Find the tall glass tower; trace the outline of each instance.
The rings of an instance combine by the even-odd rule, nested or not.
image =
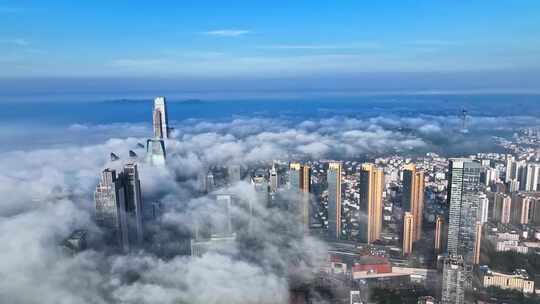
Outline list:
[[[469,159],[450,159],[448,192],[449,214],[448,245],[447,248],[449,255],[462,256],[465,263],[473,263],[475,254],[474,252],[476,240],[476,226],[480,197],[480,177],[481,165]]]

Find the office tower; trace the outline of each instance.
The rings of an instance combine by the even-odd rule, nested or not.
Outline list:
[[[127,221],[128,236],[130,245],[141,246],[143,239],[143,206],[140,183],[137,164],[133,163],[129,163],[124,166],[123,174],[125,194],[126,215]]]
[[[227,179],[229,184],[233,184],[240,181],[241,179],[241,167],[238,165],[229,165],[227,169]]]
[[[209,252],[215,252],[230,255],[234,253],[236,246],[236,233],[224,235],[212,235],[207,238],[196,238],[191,240],[190,246],[191,256],[196,257],[201,257],[205,254]]]
[[[165,97],[156,97],[154,100],[153,121],[154,137],[157,139],[166,139],[169,137],[168,120],[166,108],[166,102]]]
[[[310,202],[311,180],[311,170],[309,166],[298,163],[291,163],[289,171],[289,182],[291,189],[299,192],[299,196],[300,212],[301,220],[304,226],[305,231],[309,230],[310,210]]]
[[[87,248],[87,231],[83,229],[79,229],[72,232],[71,235],[62,242],[62,246],[64,250],[68,253],[73,254],[79,253]]]
[[[232,204],[232,195],[228,194],[219,194],[215,196],[216,206],[214,217],[214,220],[212,232],[213,235],[229,235],[233,233],[231,212]]]
[[[207,175],[206,176],[206,180],[205,184],[206,188],[205,189],[207,193],[209,193],[213,191],[215,187],[215,183],[214,176],[212,172],[213,171],[208,171]]]
[[[414,238],[414,218],[411,212],[405,212],[404,218],[403,221],[403,236],[402,240],[403,244],[402,243],[403,249],[403,255],[409,255],[412,251],[413,242]]]
[[[479,200],[479,184],[481,165],[469,159],[451,159],[449,169],[449,184],[448,188],[449,218],[448,241],[447,248],[449,255],[462,256],[466,263],[473,263],[473,254],[475,243],[476,231],[475,227],[477,220]]]
[[[272,192],[276,192],[278,188],[279,184],[278,174],[276,168],[274,163],[270,171],[270,191]]]
[[[470,271],[469,266],[464,262],[461,256],[450,256],[443,259],[443,274],[442,293],[441,304],[465,304],[465,292],[468,282],[468,274]]]
[[[159,139],[147,139],[146,159],[149,164],[154,165],[160,166],[165,165],[166,157],[165,145],[163,140]]]
[[[360,208],[359,231],[359,240],[370,244],[374,241],[380,238],[380,234],[382,229],[382,214],[383,204],[382,199],[384,183],[384,175],[382,169],[376,168],[374,164],[369,164],[367,163],[362,165],[360,172],[359,183],[359,202]]]
[[[403,208],[405,212],[409,212],[412,214],[414,221],[413,234],[415,242],[421,238],[423,216],[424,194],[424,171],[416,171],[416,165],[406,165],[403,171]]]
[[[123,182],[117,175],[115,170],[110,169],[106,169],[102,172],[100,181],[96,188],[94,195],[96,211],[95,216],[96,223],[104,232],[105,238],[105,242],[111,245],[113,244],[118,246],[124,251],[129,250],[129,245],[126,214],[125,194]]]
[[[159,201],[155,201],[151,203],[148,209],[148,216],[146,217],[148,220],[155,221],[159,221],[161,217],[162,213],[162,208],[163,210],[162,203]]]
[[[480,194],[479,201],[479,210],[478,219],[481,223],[485,223],[488,221],[489,209],[489,200],[486,194]]]
[[[442,216],[438,215],[436,218],[435,227],[434,248],[436,253],[438,253],[442,252],[443,248],[444,225],[444,220]]]
[[[267,206],[269,202],[269,187],[267,179],[265,170],[261,169],[257,169],[251,178],[251,182],[254,187],[257,197],[258,202],[264,206]]]
[[[341,233],[341,187],[341,178],[342,166],[341,162],[330,162],[328,165],[327,175],[328,193],[328,204],[327,208],[328,214],[328,234],[330,238],[335,239],[340,239]]]

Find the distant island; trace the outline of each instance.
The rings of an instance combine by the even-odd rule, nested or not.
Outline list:
[[[150,103],[154,101],[151,99],[129,99],[124,98],[120,99],[114,99],[102,101],[105,103]],[[168,101],[169,103],[196,104],[200,104],[204,103],[204,101],[199,99],[187,99],[185,100],[180,100],[176,101],[172,100]]]

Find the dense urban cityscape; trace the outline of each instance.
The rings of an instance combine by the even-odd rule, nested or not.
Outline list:
[[[92,246],[102,246],[102,250],[125,254],[146,250],[164,258],[180,255],[196,259],[206,254],[250,250],[260,232],[256,218],[267,214],[256,214],[262,205],[267,211],[286,214],[287,226],[273,228],[294,238],[310,235],[328,244],[324,260],[309,279],[294,278],[294,272],[288,274],[290,282],[290,303],[314,303],[315,297],[334,303],[389,303],[399,301],[410,303],[500,303],[507,301],[535,302],[540,291],[540,261],[537,257],[540,246],[540,153],[536,148],[540,134],[537,129],[523,129],[508,140],[498,140],[508,153],[480,153],[459,158],[448,158],[432,153],[412,158],[394,155],[363,161],[354,160],[270,159],[266,162],[209,167],[197,175],[196,191],[198,196],[210,200],[210,209],[189,215],[192,220],[183,238],[176,239],[177,245],[174,250],[164,250],[159,238],[162,215],[167,212],[160,201],[149,201],[141,191],[139,176],[139,164],[161,167],[167,166],[166,148],[173,130],[168,121],[165,97],[159,97],[154,100],[153,121],[153,136],[145,144],[137,143],[137,149],[147,148],[144,153],[130,150],[128,160],[110,152],[112,168],[104,168],[95,191],[95,221],[102,230],[99,241],[83,229],[74,231],[62,245],[69,254],[76,254]],[[235,194],[237,184],[251,188],[255,195],[247,201]],[[300,260],[292,259],[283,266],[288,271],[300,266]],[[460,132],[467,133],[465,117]]]
[[[0,0],[0,300],[2,304],[540,304],[540,1],[387,1],[263,1],[225,0],[169,1],[97,0],[87,1]]]

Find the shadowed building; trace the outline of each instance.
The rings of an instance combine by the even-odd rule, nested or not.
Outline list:
[[[436,219],[435,225],[435,229],[434,246],[435,253],[440,253],[443,251],[444,231],[444,218],[440,215],[438,215]]]
[[[309,166],[298,163],[291,163],[289,169],[289,181],[291,189],[299,192],[300,215],[303,226],[305,231],[308,231],[309,227],[310,213],[310,202],[311,180],[311,170]]]
[[[403,208],[405,212],[410,212],[412,215],[414,220],[413,233],[414,241],[421,239],[424,199],[424,171],[416,171],[416,167],[414,164],[406,165],[403,171]]]
[[[362,165],[360,172],[359,183],[359,189],[360,199],[359,204],[360,208],[359,231],[359,241],[371,244],[374,241],[380,238],[380,234],[382,229],[382,212],[383,206],[382,199],[384,183],[384,175],[382,169],[378,168],[373,164],[366,163]]]
[[[142,245],[143,237],[143,225],[142,227],[143,207],[137,164],[125,164],[124,171],[117,175],[115,170],[109,169],[103,170],[100,181],[96,188],[94,195],[96,210],[96,222],[98,226],[104,230],[106,242],[111,245],[118,245],[125,253],[132,248]]]

